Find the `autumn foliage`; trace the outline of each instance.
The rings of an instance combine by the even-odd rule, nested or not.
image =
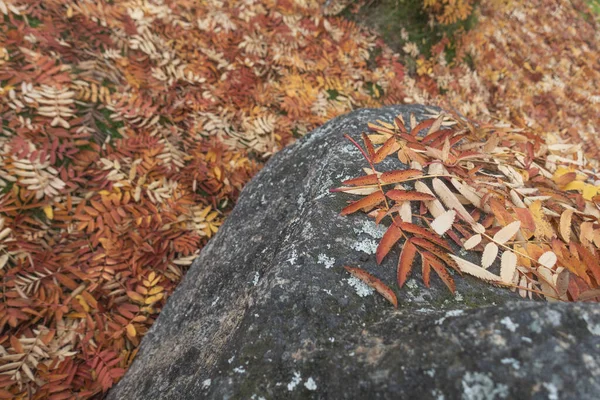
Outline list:
[[[420,58],[416,76],[406,76],[398,57],[375,34],[339,17],[323,16],[324,2],[305,0],[198,1],[194,0],[140,1],[0,0],[0,171],[0,276],[3,285],[0,306],[0,398],[66,399],[100,396],[122,376],[134,357],[141,340],[203,245],[218,229],[243,187],[271,154],[331,118],[355,108],[406,102],[437,103],[447,100],[465,114],[509,119],[518,125],[537,124],[535,128],[585,141],[585,146],[595,154],[594,135],[600,113],[593,89],[599,87],[599,66],[592,56],[598,50],[591,23],[576,23],[577,11],[565,0],[559,8],[522,5],[513,12],[508,3],[483,2],[480,26],[461,39],[457,61],[470,54],[476,65],[443,62],[444,43],[437,47],[433,59]],[[596,189],[568,166],[553,184],[589,195]],[[596,226],[575,211],[560,218],[580,222],[585,237],[594,242]],[[414,195],[418,201],[432,201],[421,193],[391,193],[389,199],[401,202]],[[592,257],[586,242],[575,243],[579,257]],[[384,178],[394,185],[407,176],[389,172]],[[406,146],[398,154],[408,160],[420,156]],[[558,29],[558,37],[539,28],[547,21]],[[429,257],[429,268],[443,275],[441,264]],[[597,279],[591,275],[584,283],[592,288]],[[423,249],[418,239],[412,239],[418,251]]]
[[[600,178],[581,151],[582,144],[549,143],[529,130],[503,125],[481,124],[443,113],[418,124],[412,115],[408,130],[401,114],[392,123],[381,121],[369,125],[370,134],[363,134],[364,147],[349,137],[366,159],[365,175],[344,181],[342,186],[332,191],[364,196],[342,209],[341,216],[364,210],[378,224],[386,224],[387,228],[376,250],[376,263],[381,264],[395,247],[399,249],[397,265],[397,286],[402,289],[416,264],[421,264],[421,276],[426,286],[430,287],[432,271],[453,294],[456,285],[450,271],[468,274],[492,284],[518,290],[522,297],[539,297],[554,301],[600,300]],[[378,291],[397,308],[399,302],[390,286],[359,267],[345,267],[353,275]],[[387,157],[395,157],[411,169],[382,170],[377,166]],[[469,253],[480,262],[475,263],[464,258]]]

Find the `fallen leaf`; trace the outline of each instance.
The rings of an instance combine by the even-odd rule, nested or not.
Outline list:
[[[454,222],[456,215],[456,210],[448,210],[435,218],[431,224],[431,227],[437,234],[442,235],[451,228]]]
[[[560,233],[563,239],[566,243],[570,242],[572,218],[574,211],[570,209],[566,209],[561,215],[560,220]]]
[[[414,169],[407,169],[405,170],[397,170],[384,172],[380,177],[381,183],[386,184],[391,184],[404,182],[410,179],[424,175],[422,171]]]
[[[550,251],[548,251],[544,253],[539,257],[538,262],[545,267],[551,270],[556,263],[558,259],[557,260],[557,256],[554,252]]]
[[[367,196],[362,199],[352,203],[346,207],[342,210],[341,215],[348,215],[353,213],[363,208],[370,207],[377,205],[382,202],[385,201],[385,197],[381,191],[376,192],[371,194]]]
[[[458,268],[463,272],[476,277],[483,280],[490,282],[500,283],[502,281],[500,277],[492,273],[481,267],[461,258],[451,254],[449,256],[454,260]]]
[[[467,250],[469,250],[473,248],[479,244],[482,240],[482,238],[481,234],[477,234],[472,236],[467,240],[463,243],[463,247]]]
[[[430,201],[435,200],[434,196],[416,191],[393,190],[389,190],[386,194],[387,197],[391,199],[399,202],[406,201]]]
[[[495,234],[493,238],[494,242],[499,244],[503,244],[513,238],[515,234],[519,231],[521,225],[521,221],[513,221],[501,229]]]
[[[403,235],[402,231],[400,229],[396,224],[392,224],[386,231],[383,236],[377,248],[376,253],[376,260],[377,264],[381,264],[382,261],[392,248]]]
[[[357,267],[343,266],[351,275],[361,280],[366,284],[374,289],[391,303],[396,308],[398,307],[398,303],[397,298],[393,291],[379,279],[365,271]]]
[[[507,284],[513,284],[513,280],[514,278],[517,265],[517,258],[516,254],[511,251],[507,250],[503,252],[501,259],[500,276],[502,281]]]
[[[402,287],[406,281],[408,274],[411,272],[413,263],[417,250],[409,238],[405,243],[399,258],[398,266],[397,271],[397,279],[399,287]]]
[[[499,250],[498,246],[495,243],[491,242],[485,246],[483,254],[481,263],[483,268],[487,269],[488,268],[492,265],[496,258]]]

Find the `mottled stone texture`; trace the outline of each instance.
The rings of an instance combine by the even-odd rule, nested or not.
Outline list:
[[[370,120],[390,121],[400,111],[407,121],[411,111],[423,120],[423,106],[401,106],[372,110],[361,110],[337,118],[276,155],[244,190],[234,211],[216,236],[206,246],[144,340],[135,362],[124,378],[109,394],[109,399],[277,399],[286,398],[353,399],[357,398],[424,399],[597,399],[600,392],[600,311],[592,304],[553,304],[523,301],[509,291],[456,275],[457,295],[452,296],[437,277],[432,277],[432,290],[424,288],[417,267],[406,287],[397,291],[400,305],[396,311],[381,297],[356,284],[343,269],[343,265],[362,266],[393,286],[397,249],[380,267],[375,264],[374,250],[383,231],[363,215],[339,216],[339,212],[351,195],[328,193],[328,189],[357,174],[367,165],[356,149],[341,137],[345,132],[358,139]]]

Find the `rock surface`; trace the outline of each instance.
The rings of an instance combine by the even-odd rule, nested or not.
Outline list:
[[[395,275],[395,255],[389,256],[381,266],[376,266],[374,251],[383,231],[364,215],[338,216],[345,203],[356,196],[328,192],[343,180],[360,174],[360,169],[367,166],[357,150],[341,136],[346,132],[357,139],[369,121],[388,121],[401,112],[407,121],[411,112],[423,120],[425,109],[419,106],[398,106],[374,110],[360,110],[334,119],[305,138],[277,154],[245,189],[227,222],[203,250],[145,338],[138,356],[127,374],[109,394],[108,399],[277,399],[281,398],[350,399],[360,398],[479,399],[596,399],[600,390],[600,310],[593,304],[554,304],[519,300],[513,293],[469,278],[456,277],[457,294],[453,297],[437,277],[432,277],[432,289],[424,288],[417,267],[409,283],[398,293],[399,309],[395,311],[384,299],[351,279],[342,265],[361,266],[391,285]]]

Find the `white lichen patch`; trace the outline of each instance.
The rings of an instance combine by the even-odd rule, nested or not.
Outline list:
[[[241,366],[234,368],[233,371],[240,374],[244,374],[246,372],[244,367],[242,366]]]
[[[289,262],[292,266],[295,265],[297,263],[297,259],[298,255],[296,250],[294,248],[291,252],[290,258],[285,261]]]
[[[508,316],[504,318],[499,322],[502,324],[510,331],[513,332],[515,332],[519,325],[519,324],[514,323]]]
[[[364,252],[368,254],[375,254],[378,244],[375,240],[369,239],[365,239],[367,240],[363,240],[355,242],[351,247],[351,248],[355,250]]]
[[[508,395],[508,387],[503,384],[495,384],[490,377],[482,373],[476,372],[467,372],[462,379],[463,392],[462,397],[463,400],[484,400],[505,399]]]
[[[328,256],[322,253],[318,255],[318,259],[317,262],[324,265],[326,269],[332,268],[335,262],[335,259]]]
[[[313,379],[312,377],[309,377],[305,383],[304,384],[304,385],[308,390],[313,391],[317,389],[317,387],[316,383]]]
[[[513,369],[518,370],[520,369],[520,362],[517,360],[513,358],[503,358],[501,361],[502,364],[506,365],[510,365]]]
[[[588,313],[586,312],[582,312],[582,316],[585,321],[587,325],[587,327],[590,332],[591,333],[596,336],[600,336],[600,324],[597,324],[592,321]]]
[[[293,391],[298,384],[301,383],[302,379],[301,378],[301,374],[297,372],[294,372],[294,375],[292,379],[288,384],[287,387],[288,391]]]
[[[454,297],[457,302],[463,302],[464,300],[464,296],[463,298],[462,294],[457,291],[456,290]]]
[[[359,228],[353,228],[354,232],[358,234],[364,233],[376,239],[382,238],[386,231],[386,227],[382,225],[378,225],[372,220],[365,219],[361,220],[361,224]]]
[[[438,325],[441,325],[447,318],[452,317],[456,317],[464,314],[464,310],[456,309],[458,310],[450,310],[445,313],[445,316],[436,321],[437,326]]]
[[[355,277],[349,277],[351,278],[347,278],[347,283],[355,289],[357,294],[361,297],[365,297],[374,293],[374,289],[369,286],[362,281]]]
[[[559,326],[561,323],[561,313],[555,310],[550,309],[546,311],[547,319],[548,323],[549,322],[555,327]]]
[[[553,383],[543,383],[544,388],[548,391],[548,400],[559,400],[558,389]]]
[[[212,382],[211,379],[207,379],[202,382],[202,389],[204,390],[209,388]]]
[[[413,290],[420,288],[419,287],[417,283],[414,279],[410,279],[406,282],[406,286],[410,289],[414,289]]]
[[[259,272],[255,272],[255,274],[252,282],[255,287],[258,284],[259,280],[260,277]]]

